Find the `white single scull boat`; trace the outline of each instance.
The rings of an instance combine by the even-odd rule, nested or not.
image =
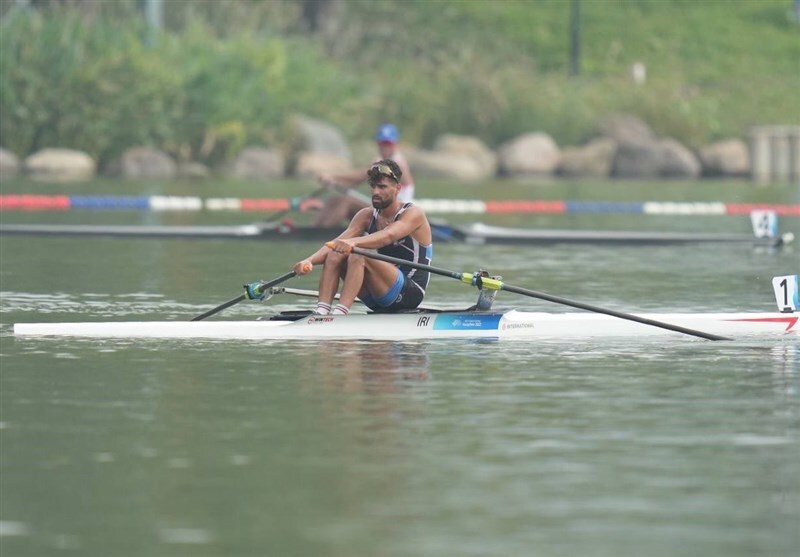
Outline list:
[[[207,338],[230,339],[367,339],[386,340],[469,338],[548,338],[559,339],[670,335],[684,334],[711,340],[728,340],[748,336],[767,336],[775,338],[798,337],[798,275],[776,276],[772,281],[778,312],[746,313],[708,313],[630,314],[508,284],[484,271],[463,273],[403,260],[354,247],[352,253],[379,260],[426,270],[433,274],[449,277],[479,287],[480,293],[477,304],[468,310],[438,310],[430,308],[398,313],[377,313],[324,316],[305,311],[284,313],[271,318],[253,321],[203,321],[211,316],[246,299],[264,299],[280,292],[308,295],[316,292],[296,291],[276,286],[297,275],[292,271],[270,281],[261,281],[245,285],[245,293],[187,321],[52,323],[16,323],[13,332],[18,336],[60,336],[116,338]],[[515,310],[492,311],[491,306],[498,291],[505,291],[581,309],[593,313],[547,313]]]
[[[585,313],[549,313],[512,310],[503,311],[454,311],[381,314],[352,314],[345,316],[329,316],[307,315],[278,316],[278,320],[238,321],[187,321],[44,323],[18,323],[14,325],[14,334],[21,337],[60,336],[106,338],[249,339],[348,339],[393,340],[473,338],[531,338],[556,339],[640,337],[645,336],[680,337],[681,333],[601,314]],[[799,314],[774,312],[742,313],[702,313],[640,314],[639,317],[737,339],[745,337],[762,337],[795,339],[800,335]]]

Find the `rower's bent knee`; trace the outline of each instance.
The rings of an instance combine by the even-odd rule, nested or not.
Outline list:
[[[347,256],[348,266],[365,266],[366,258],[363,256],[355,253],[351,253]]]
[[[341,253],[331,250],[326,254],[325,263],[333,264],[340,264],[347,260],[348,258],[347,254]]]

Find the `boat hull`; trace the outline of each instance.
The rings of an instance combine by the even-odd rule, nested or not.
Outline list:
[[[22,337],[60,336],[106,338],[198,338],[221,339],[349,339],[392,340],[470,338],[537,338],[560,339],[593,338],[654,337],[692,338],[680,333],[602,314],[586,313],[541,313],[510,310],[506,312],[475,313],[467,312],[350,315],[346,316],[309,316],[293,321],[201,321],[42,323],[18,323],[14,325],[14,335]],[[685,314],[639,314],[643,318],[735,339],[753,336],[795,339],[799,336],[798,314],[770,313],[721,313]]]

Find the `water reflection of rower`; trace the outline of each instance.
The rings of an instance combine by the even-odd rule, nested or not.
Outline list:
[[[414,383],[427,380],[430,375],[430,361],[427,352],[427,342],[393,342],[373,341],[363,342],[341,341],[324,341],[315,345],[314,353],[319,363],[318,369],[325,368],[320,380],[329,387],[346,392],[360,391],[369,392],[400,392]]]

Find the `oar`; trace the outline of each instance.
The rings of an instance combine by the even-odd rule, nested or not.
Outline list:
[[[202,320],[242,301],[248,298],[247,294],[243,294],[222,304],[202,314],[191,319],[191,321],[197,321]],[[289,279],[296,275],[296,272],[292,271],[270,281],[262,282],[257,289],[257,293],[262,293],[268,289]]]
[[[324,185],[303,197],[289,199],[289,208],[278,212],[260,221],[260,222],[265,224],[273,222],[281,218],[292,211],[298,210],[303,202],[318,197],[329,190],[328,185]]]
[[[260,221],[261,223],[265,224],[273,222],[281,218],[287,214],[300,208],[302,203],[310,199],[318,198],[323,194],[332,190],[351,197],[368,205],[371,204],[371,198],[353,189],[336,184],[326,184],[303,197],[295,198],[291,198],[289,204],[289,208],[278,212]]]
[[[431,273],[453,278],[465,283],[492,290],[502,290],[573,307],[597,313],[607,314],[611,316],[665,329],[710,340],[733,340],[729,338],[633,315],[572,300],[507,284],[499,280],[479,276],[477,273],[461,273],[409,261],[353,247],[351,252],[367,257],[395,264],[427,271]],[[328,248],[333,244],[328,242]]]

